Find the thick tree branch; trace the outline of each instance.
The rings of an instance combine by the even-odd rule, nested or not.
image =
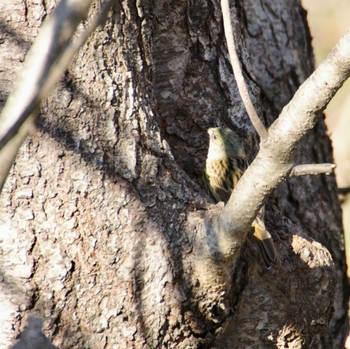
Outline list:
[[[267,131],[257,114],[250,97],[242,72],[239,59],[237,54],[235,41],[234,38],[231,21],[229,4],[228,0],[221,0],[221,6],[223,17],[224,29],[230,58],[231,64],[235,77],[239,92],[249,117],[254,127],[262,140],[267,137]]]
[[[0,192],[20,146],[30,130],[41,100],[46,97],[52,88],[66,70],[74,55],[85,42],[91,34],[104,20],[113,1],[109,0],[105,2],[98,16],[92,21],[88,27],[74,42],[70,41],[77,27],[87,16],[92,0],[62,0],[50,17],[46,20],[28,54],[23,68],[13,91],[9,97],[0,116]]]
[[[261,144],[261,148],[255,159],[244,174],[233,192],[227,204],[222,211],[219,217],[219,221],[222,231],[226,232],[225,237],[225,243],[229,243],[228,239],[232,240],[234,233],[247,231],[266,198],[281,182],[287,178],[293,167],[291,160],[295,150],[302,137],[308,133],[317,122],[319,113],[326,107],[328,103],[350,75],[350,30],[339,42],[326,59],[315,71],[299,88],[290,102],[282,111],[279,117],[271,126],[268,131],[268,137]]]
[[[289,177],[296,176],[313,175],[324,174],[331,174],[336,166],[334,164],[328,163],[323,163],[321,164],[307,164],[297,165],[293,167],[289,175]]]

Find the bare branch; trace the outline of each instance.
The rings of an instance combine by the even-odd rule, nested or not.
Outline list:
[[[326,59],[300,87],[289,104],[285,106],[277,120],[269,127],[267,140],[261,143],[261,148],[256,158],[246,171],[238,183],[229,200],[219,216],[220,225],[225,234],[226,243],[236,243],[232,237],[232,233],[247,231],[256,215],[262,206],[266,198],[282,181],[286,179],[293,167],[292,158],[296,148],[301,139],[314,127],[318,119],[319,112],[323,110],[338,90],[350,75],[350,30],[339,42]]]
[[[329,163],[324,163],[320,164],[311,164],[297,165],[293,167],[291,173],[290,171],[289,177],[296,176],[310,175],[327,174],[331,174],[336,166],[336,165]]]
[[[108,11],[113,1],[109,0],[105,2],[99,14],[82,34],[74,42],[70,41],[79,23],[86,18],[92,0],[62,0],[50,17],[46,20],[28,54],[22,71],[18,78],[14,91],[10,95],[0,116],[0,190],[1,190],[20,146],[30,130],[41,101],[49,92],[67,68],[74,55],[85,42],[89,36],[106,17]]]
[[[237,53],[232,27],[230,15],[230,10],[228,0],[221,0],[221,5],[223,17],[225,35],[229,53],[231,64],[237,84],[240,95],[249,117],[254,127],[262,140],[266,139],[267,135],[267,131],[257,114],[254,107],[250,97],[248,91],[242,72],[239,59]]]

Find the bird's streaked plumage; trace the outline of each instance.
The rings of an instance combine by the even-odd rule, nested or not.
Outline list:
[[[223,201],[226,204],[234,188],[242,175],[248,166],[245,152],[237,134],[228,128],[210,128],[208,131],[210,139],[208,152],[204,174],[206,186],[208,190],[217,202]],[[262,210],[252,224],[254,228],[254,235],[262,245],[262,253],[266,264],[269,265],[276,262],[276,252],[272,238],[266,228],[262,216],[264,211]]]

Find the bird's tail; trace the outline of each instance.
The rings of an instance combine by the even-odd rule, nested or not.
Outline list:
[[[272,238],[270,234],[267,230],[264,222],[262,218],[258,215],[252,224],[252,226],[254,229],[254,235],[257,239],[261,248],[260,249],[262,253],[266,266],[269,267],[273,264],[276,264],[277,260],[277,255],[274,243]]]

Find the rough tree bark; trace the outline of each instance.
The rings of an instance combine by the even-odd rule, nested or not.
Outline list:
[[[219,1],[117,1],[112,15],[104,28],[95,33],[43,107],[35,131],[21,149],[1,197],[1,326],[0,337],[5,349],[24,326],[26,317],[31,313],[44,318],[44,331],[59,348],[210,348],[322,348],[340,348],[347,332],[347,286],[340,211],[333,176],[312,176],[291,178],[277,189],[266,205],[266,223],[279,250],[279,264],[266,271],[254,244],[248,237],[239,255],[232,259],[217,253],[215,235],[211,234],[210,219],[222,208],[214,206],[202,186],[201,175],[208,144],[206,128],[217,125],[229,126],[239,134],[252,161],[258,149],[258,138],[246,115],[233,78],[226,47]],[[271,124],[302,82],[308,77],[314,68],[306,15],[298,1],[265,1],[236,1],[232,6],[238,19],[234,25],[244,71],[256,109],[267,127]],[[2,46],[8,54],[2,54],[2,103],[8,94],[13,76],[40,24],[54,3],[31,1],[5,1],[2,5]],[[295,163],[332,162],[332,150],[321,115],[320,121],[298,148]]]

